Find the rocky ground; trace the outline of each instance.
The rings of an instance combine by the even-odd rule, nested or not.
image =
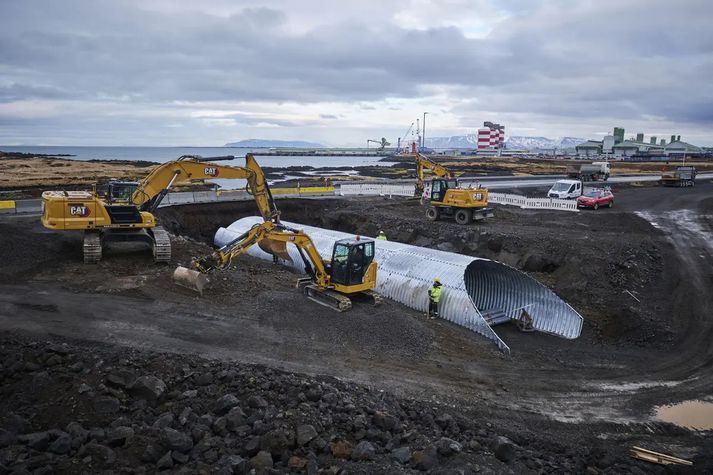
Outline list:
[[[606,455],[606,446],[572,448],[555,444],[544,454],[521,435],[512,440],[500,434],[491,423],[471,417],[467,410],[413,400],[332,378],[315,378],[260,366],[118,349],[111,347],[52,341],[35,341],[5,336],[0,347],[3,407],[0,423],[0,471],[15,473],[95,473],[109,469],[126,474],[170,470],[182,473],[246,473],[252,469],[260,473],[402,473],[427,470],[436,473],[503,473],[558,472],[620,473],[622,469],[644,474],[645,465],[631,461],[616,463]]]
[[[245,256],[201,298],[171,283],[172,267],[152,266],[149,252],[129,253],[113,248],[98,266],[81,265],[81,235],[45,231],[35,218],[2,218],[0,284],[0,472],[72,473],[182,471],[239,473],[254,469],[258,472],[391,473],[428,470],[437,473],[706,473],[713,469],[713,447],[707,432],[693,432],[651,419],[653,406],[711,394],[710,296],[690,283],[693,270],[701,286],[713,281],[708,234],[711,224],[710,184],[694,189],[616,189],[615,209],[576,213],[538,212],[499,207],[493,220],[474,227],[425,222],[417,202],[378,199],[279,201],[284,219],[369,235],[383,228],[390,239],[497,259],[526,271],[557,292],[586,317],[582,337],[572,341],[539,334],[522,334],[507,325],[496,329],[514,352],[506,358],[489,342],[447,322],[433,321],[391,301],[376,309],[357,306],[343,318],[298,296],[292,288],[295,276],[281,268]],[[251,203],[227,203],[162,209],[159,219],[172,232],[175,263],[207,252],[216,228],[255,211]],[[693,469],[665,468],[631,459],[627,452],[633,444],[694,460]],[[680,222],[674,213],[684,208],[698,215],[674,241],[669,238]]]

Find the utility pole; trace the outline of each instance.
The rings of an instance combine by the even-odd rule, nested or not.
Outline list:
[[[426,123],[426,116],[428,113],[429,112],[424,112],[423,115],[423,121],[422,140],[422,145],[421,143],[422,148],[425,148],[425,143]]]
[[[419,120],[420,119],[416,119],[416,137],[417,149],[419,145],[420,147],[421,139],[421,134]]]

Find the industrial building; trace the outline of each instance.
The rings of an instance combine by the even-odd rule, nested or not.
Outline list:
[[[666,159],[685,156],[689,157],[704,155],[706,151],[700,147],[681,141],[681,135],[671,135],[668,144],[665,139],[659,139],[655,136],[651,136],[647,142],[643,133],[637,133],[636,138],[624,139],[625,128],[615,127],[612,135],[607,135],[600,141],[590,140],[576,146],[576,152],[579,157],[584,159],[606,157],[612,159],[666,160]]]
[[[477,150],[479,151],[496,150],[504,147],[505,137],[505,126],[487,121],[483,123],[483,128],[479,128],[477,132]]]

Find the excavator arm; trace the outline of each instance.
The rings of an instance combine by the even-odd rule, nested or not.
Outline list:
[[[244,253],[251,247],[256,244],[267,250],[272,254],[287,260],[291,259],[286,250],[286,243],[293,243],[299,250],[305,265],[305,269],[314,279],[316,284],[322,287],[327,287],[330,283],[329,274],[322,259],[310,237],[302,231],[289,228],[281,224],[277,224],[270,221],[266,221],[254,226],[246,232],[217,250],[208,259],[197,259],[193,261],[192,266],[201,273],[205,273],[226,268],[233,259]]]
[[[414,158],[416,162],[417,178],[415,193],[416,196],[421,196],[424,190],[425,170],[429,170],[436,176],[448,179],[452,179],[454,176],[452,172],[445,167],[433,161],[419,152],[414,154]]]
[[[246,167],[236,167],[224,165],[219,165],[213,162],[224,160],[232,160],[236,157],[231,156],[204,158],[196,156],[183,156],[176,160],[160,165],[141,181],[132,198],[132,202],[143,211],[153,212],[158,206],[167,193],[175,186],[187,185],[209,179],[247,179],[249,192],[253,195],[263,220],[279,222],[279,214],[268,186],[264,173],[252,154],[246,154]]]

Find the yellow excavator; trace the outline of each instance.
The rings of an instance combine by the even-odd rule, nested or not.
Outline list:
[[[457,224],[467,224],[493,216],[493,211],[488,206],[488,190],[479,186],[475,188],[464,188],[460,187],[452,172],[446,168],[418,152],[413,152],[412,155],[416,162],[417,181],[415,187],[415,196],[420,197],[422,204],[429,204],[425,214],[429,220],[436,221],[445,216],[453,216]],[[429,193],[424,193],[426,189],[425,174],[426,169],[436,176],[430,182]]]
[[[191,269],[179,266],[174,273],[174,280],[179,284],[202,293],[203,289],[207,282],[205,275],[215,270],[220,270],[229,266],[232,259],[246,252],[251,246],[258,244],[260,248],[276,257],[293,261],[287,250],[287,244],[291,242],[296,248],[309,277],[298,279],[297,288],[311,299],[321,304],[342,312],[348,310],[352,307],[351,299],[357,296],[365,298],[375,305],[380,303],[381,299],[373,290],[376,286],[377,264],[374,260],[375,244],[373,240],[358,237],[339,240],[333,245],[331,261],[325,262],[321,257],[312,239],[301,230],[293,229],[281,223],[273,221],[265,221],[255,225],[246,232],[212,253],[209,257],[192,260]]]
[[[147,243],[152,247],[155,262],[169,262],[171,257],[171,246],[168,234],[158,223],[154,213],[168,192],[176,186],[184,186],[215,178],[234,179],[247,179],[249,191],[253,196],[264,219],[279,221],[279,215],[262,170],[252,154],[247,154],[245,167],[222,166],[213,162],[235,160],[234,156],[204,158],[199,156],[187,155],[158,166],[145,178],[139,182],[112,181],[97,190],[96,185],[92,191],[46,191],[42,193],[43,203],[42,223],[45,227],[55,230],[84,230],[84,263],[96,263],[101,259],[103,244],[113,241],[135,241]]]

